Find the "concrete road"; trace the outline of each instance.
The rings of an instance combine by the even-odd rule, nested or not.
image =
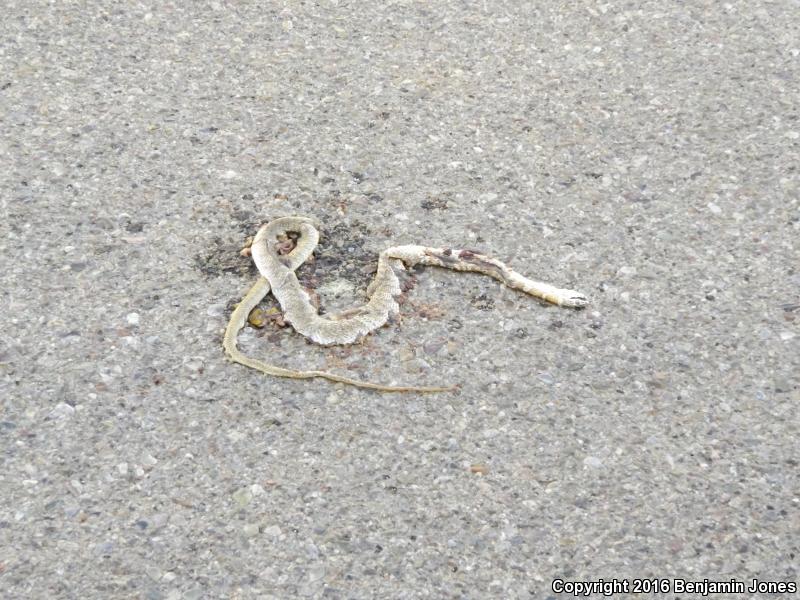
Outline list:
[[[429,598],[570,598],[577,585],[615,578],[633,594],[635,579],[658,578],[678,597],[680,582],[797,582],[800,557],[800,202],[800,14],[796,0],[708,2],[349,2],[55,2],[5,0],[0,25],[0,315],[0,591],[8,599]],[[220,337],[231,309],[257,276],[239,250],[258,225],[278,215],[311,214],[325,226],[315,262],[300,269],[329,311],[361,302],[378,251],[396,243],[478,248],[532,277],[584,291],[593,301],[583,312],[546,306],[484,277],[422,268],[396,322],[351,348],[321,349],[273,323],[239,336],[247,353],[297,368],[325,368],[382,382],[461,385],[460,392],[440,395],[382,394],[327,383],[273,379],[224,360]],[[753,594],[714,588],[711,597],[749,597]]]

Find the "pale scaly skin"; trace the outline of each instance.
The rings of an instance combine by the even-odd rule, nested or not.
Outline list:
[[[353,386],[387,392],[441,392],[454,390],[456,386],[433,386],[429,387],[415,386],[394,386],[375,383],[351,378],[328,372],[314,370],[300,371],[283,368],[260,360],[247,357],[237,348],[237,335],[244,326],[251,311],[257,306],[270,290],[270,284],[262,276],[251,288],[242,300],[233,311],[224,335],[223,346],[228,356],[232,361],[273,376],[284,377],[296,379],[323,378],[333,382],[348,384]]]
[[[237,342],[238,333],[245,325],[250,313],[270,291],[272,285],[262,276],[251,288],[232,313],[224,334],[223,346],[228,356],[232,361],[262,372],[269,375],[298,379],[319,378],[363,388],[387,392],[437,392],[452,391],[456,386],[395,386],[375,383],[351,378],[324,371],[310,370],[299,371],[284,368],[260,360],[247,357],[238,349]],[[303,238],[293,250],[279,258],[288,264],[292,270],[300,266],[311,254],[318,241],[318,231],[312,227],[313,231],[306,231],[307,239]]]
[[[311,219],[303,217],[283,217],[262,226],[254,239],[251,250],[254,261],[263,277],[251,289],[234,311],[225,333],[224,347],[231,360],[271,375],[294,378],[319,377],[364,388],[396,392],[428,392],[453,390],[454,386],[446,387],[391,386],[352,379],[323,371],[296,371],[286,369],[244,356],[236,347],[236,336],[246,322],[249,313],[271,289],[281,306],[285,319],[300,333],[320,345],[351,344],[385,324],[400,309],[394,297],[400,294],[400,284],[395,271],[421,264],[486,274],[497,279],[507,286],[560,306],[580,308],[588,304],[587,298],[578,292],[531,280],[517,273],[499,261],[474,251],[411,245],[393,247],[379,253],[377,274],[367,290],[369,301],[360,307],[324,317],[320,316],[311,303],[308,294],[300,284],[294,272],[312,253],[319,239],[319,234]],[[287,255],[280,254],[278,246],[284,244],[289,232],[300,234],[296,245]]]

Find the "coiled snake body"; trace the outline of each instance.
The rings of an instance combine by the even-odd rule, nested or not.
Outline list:
[[[301,371],[283,368],[246,356],[238,350],[236,339],[239,331],[244,327],[249,314],[271,290],[283,310],[284,318],[300,333],[321,345],[350,344],[385,324],[400,308],[395,298],[402,292],[396,272],[419,264],[482,273],[497,279],[507,286],[560,306],[579,308],[589,303],[586,297],[578,292],[531,280],[517,273],[499,261],[474,251],[409,245],[390,247],[379,254],[376,276],[367,289],[368,303],[337,314],[321,316],[311,302],[309,295],[299,282],[294,271],[311,255],[319,240],[319,233],[311,219],[304,217],[282,217],[262,226],[253,240],[251,250],[254,261],[262,276],[252,287],[234,310],[225,332],[223,346],[230,360],[271,375],[298,379],[318,377],[359,387],[391,392],[431,392],[452,390],[453,386],[445,387],[397,386],[374,383],[316,370]],[[295,247],[282,255],[289,233],[298,236]]]

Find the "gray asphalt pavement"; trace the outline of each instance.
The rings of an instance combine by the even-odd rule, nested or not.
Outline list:
[[[800,547],[800,9],[796,0],[708,2],[401,1],[393,2],[52,2],[5,0],[0,23],[0,596],[11,599],[574,598],[552,584],[664,579],[671,597],[702,597],[679,593],[679,581],[797,582]],[[461,384],[459,392],[439,395],[383,394],[326,383],[275,379],[225,361],[220,340],[230,310],[257,276],[239,250],[262,222],[287,214],[312,215],[325,226],[315,262],[299,271],[330,311],[362,301],[378,251],[404,242],[480,249],[528,276],[587,293],[592,303],[582,312],[546,306],[485,277],[421,268],[398,321],[354,347],[323,349],[274,324],[243,332],[239,341],[248,354],[298,368],[322,368],[386,383]],[[732,588],[710,598],[752,598]]]

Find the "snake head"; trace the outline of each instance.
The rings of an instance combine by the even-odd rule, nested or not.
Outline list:
[[[589,304],[589,299],[581,293],[573,290],[562,290],[563,297],[559,303],[560,306],[575,308],[583,308]]]

